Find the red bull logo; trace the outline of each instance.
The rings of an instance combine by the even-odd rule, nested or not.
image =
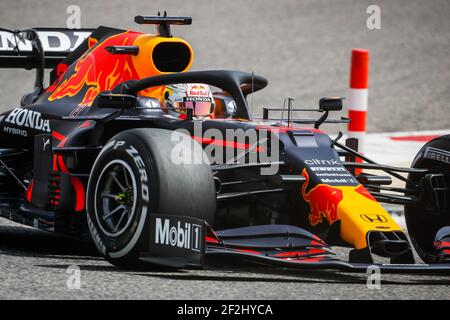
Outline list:
[[[402,231],[401,227],[392,219],[386,211],[376,200],[363,185],[356,185],[332,186],[325,184],[319,184],[315,186],[307,192],[310,179],[307,169],[303,169],[302,174],[306,180],[301,189],[301,193],[306,202],[310,205],[309,222],[311,226],[315,226],[325,221],[330,225],[338,220],[340,221],[340,235],[343,240],[359,249],[367,247],[367,233],[371,231],[379,231],[380,226],[386,231]]]
[[[109,53],[105,48],[112,45],[127,46],[133,45],[136,38],[142,34],[134,32],[125,32],[120,34],[112,36],[96,45],[95,42],[90,41],[90,45],[94,45],[78,60],[74,66],[68,69],[71,75],[61,82],[58,79],[58,84],[49,88],[47,91],[51,93],[47,100],[52,101],[68,97],[74,97],[82,92],[83,95],[78,106],[90,106],[97,95],[102,91],[111,89],[121,82],[133,79],[138,79],[139,77],[132,63],[130,55],[114,55]]]
[[[342,190],[324,184],[320,184],[311,189],[309,192],[306,192],[310,179],[307,170],[303,168],[302,174],[306,180],[302,187],[302,195],[304,199],[310,206],[311,210],[309,214],[309,222],[311,226],[315,226],[323,222],[324,218],[330,225],[338,219],[338,204],[343,200],[343,194]]]
[[[209,96],[209,91],[205,86],[201,85],[191,85],[189,89],[189,96]]]

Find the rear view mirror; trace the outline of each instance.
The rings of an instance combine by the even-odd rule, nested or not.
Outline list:
[[[339,97],[325,97],[320,99],[319,104],[319,109],[322,111],[341,111],[343,106],[343,98]]]
[[[130,109],[135,108],[137,104],[137,100],[136,96],[132,95],[123,94],[101,93],[95,98],[94,105],[100,108],[107,108],[126,109]]]

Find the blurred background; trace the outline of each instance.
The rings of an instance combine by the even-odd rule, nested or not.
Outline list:
[[[174,26],[172,30],[175,36],[182,37],[191,43],[195,52],[193,70],[206,69],[239,69],[263,75],[269,79],[269,86],[254,97],[254,112],[259,115],[263,106],[281,106],[286,96],[296,97],[295,107],[316,107],[320,97],[334,95],[347,97],[351,48],[365,48],[370,50],[369,99],[368,132],[383,132],[440,129],[450,129],[450,0],[391,0],[387,1],[337,0],[193,0],[154,0],[150,1],[116,0],[103,1],[75,0],[50,1],[22,0],[9,1],[1,0],[0,5],[0,26],[10,28],[43,27],[65,27],[69,16],[66,12],[68,5],[78,5],[81,9],[81,27],[89,28],[101,25],[151,32],[155,29],[151,26],[140,26],[134,23],[134,16],[140,14],[154,15],[159,10],[167,10],[170,15],[187,15],[193,17],[193,26]],[[18,105],[22,95],[33,87],[34,71],[2,69],[0,73],[0,112]],[[369,16],[366,12],[368,6],[374,4],[380,7],[381,30],[369,30],[365,24]],[[337,131],[336,127],[324,127],[331,132]]]

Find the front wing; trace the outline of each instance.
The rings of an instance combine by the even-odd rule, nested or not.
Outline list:
[[[151,228],[148,251],[141,254],[141,260],[150,264],[170,268],[178,268],[201,267],[205,265],[211,265],[223,267],[255,266],[265,266],[304,270],[334,270],[344,272],[351,272],[366,273],[371,266],[376,266],[384,273],[450,274],[450,263],[428,264],[382,264],[352,263],[342,260],[335,254],[330,246],[317,236],[302,228],[286,225],[262,225],[231,229],[219,231],[214,231],[205,221],[185,216],[179,216],[155,214],[151,216]]]
[[[212,262],[216,265],[223,263],[228,265],[233,264],[248,264],[307,270],[334,270],[345,272],[367,273],[369,267],[376,266],[384,273],[408,273],[431,274],[450,274],[450,264],[380,264],[352,263],[339,259],[329,246],[322,240],[313,234],[303,229],[285,225],[269,225],[265,226],[257,226],[214,232],[210,229],[206,238],[206,254],[207,262]]]

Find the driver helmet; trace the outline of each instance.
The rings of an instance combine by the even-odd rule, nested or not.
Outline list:
[[[214,109],[214,100],[212,92],[208,85],[197,83],[190,83],[186,84],[181,84],[167,85],[164,94],[164,101],[168,114],[178,118],[187,118],[187,109],[192,109],[194,118],[204,117],[213,115]]]

